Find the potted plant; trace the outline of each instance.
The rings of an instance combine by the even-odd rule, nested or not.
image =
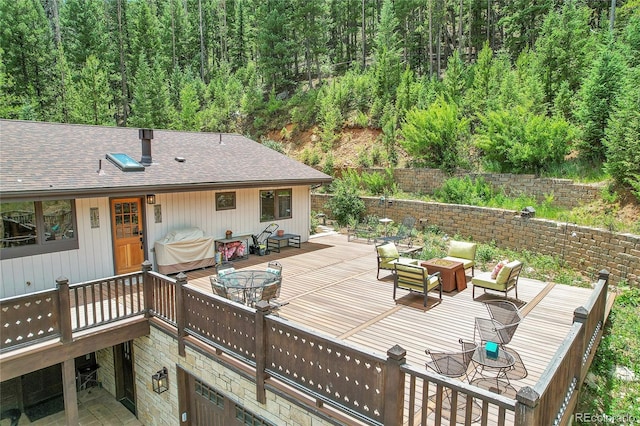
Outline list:
[[[231,230],[227,230],[225,236],[226,234],[226,239],[228,239],[232,238],[232,232]]]

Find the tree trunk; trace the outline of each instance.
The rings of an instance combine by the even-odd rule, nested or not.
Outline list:
[[[202,4],[202,0],[198,0],[199,20],[199,24],[200,46],[200,65],[201,79],[206,82],[205,77],[205,55],[204,38],[203,19]]]
[[[122,13],[122,0],[118,0],[117,5],[118,33],[119,55],[120,65],[121,83],[122,123],[117,123],[126,126],[128,117],[128,105],[127,86],[126,67],[124,49],[124,43]]]

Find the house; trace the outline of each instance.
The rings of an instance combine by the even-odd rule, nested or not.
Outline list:
[[[431,336],[438,334],[434,324],[440,322],[440,334],[448,338],[452,329],[474,331],[469,325],[482,307],[467,294],[449,298],[449,308],[430,311],[392,303],[389,283],[375,279],[375,255],[369,246],[308,243],[289,260],[291,289],[298,293],[288,306],[300,313],[299,318],[274,316],[267,301],[249,307],[211,293],[207,270],[190,282],[187,275],[168,276],[156,271],[154,243],[173,230],[197,226],[221,240],[229,229],[235,234],[256,232],[274,222],[307,241],[310,186],[330,181],[329,177],[239,136],[170,132],[7,121],[0,121],[0,179],[3,221],[2,274],[0,365],[0,407],[19,413],[57,396],[64,400],[65,424],[79,424],[80,388],[98,383],[147,425],[200,424],[356,424],[395,425],[466,418],[466,425],[479,418],[483,424],[568,424],[582,383],[600,340],[610,300],[607,296],[608,272],[603,271],[594,289],[565,290],[540,283],[525,288],[533,336],[544,336],[544,344],[530,338],[537,359],[549,360],[535,365],[540,380],[527,383],[513,396],[452,379],[424,369],[424,362],[408,363],[409,355],[425,353],[414,331]],[[540,316],[531,314],[547,294],[560,320],[549,320],[543,305]],[[364,340],[377,344],[374,350],[352,340],[362,330]],[[237,262],[240,268],[253,266],[255,257]],[[312,325],[334,330],[332,336],[315,330]],[[570,310],[558,308],[557,299],[569,304]],[[551,333],[539,331],[540,320]],[[454,326],[454,317],[465,319]]]
[[[238,236],[255,235],[272,223],[306,241],[309,235],[310,209],[310,187],[331,182],[331,177],[240,135],[232,134],[184,132],[6,120],[0,120],[0,207],[2,214],[0,298],[31,293],[55,287],[55,278],[63,276],[73,283],[140,270],[143,261],[149,259],[157,270],[154,243],[173,231],[186,228],[199,228],[207,237],[223,239],[228,229]]]

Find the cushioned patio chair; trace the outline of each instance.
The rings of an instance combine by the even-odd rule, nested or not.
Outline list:
[[[513,302],[502,300],[490,300],[492,301],[483,302],[488,311],[490,318],[483,318],[475,317],[474,342],[477,334],[480,343],[490,342],[494,342],[502,346],[508,344],[512,339],[516,330],[523,318],[517,306]]]
[[[422,294],[424,299],[423,306],[427,306],[428,292],[439,288],[439,304],[442,300],[442,280],[439,272],[429,275],[426,268],[412,264],[407,264],[396,262],[394,265],[395,269],[393,298],[396,299],[396,291],[398,288]]]
[[[485,292],[489,290],[504,292],[505,300],[507,297],[508,293],[511,289],[515,289],[515,297],[518,298],[517,287],[519,276],[523,266],[521,262],[516,260],[508,263],[500,269],[495,279],[491,278],[491,272],[486,272],[476,277],[472,277],[471,282],[473,286],[472,296],[475,300],[475,288],[478,287],[483,288]]]
[[[475,260],[477,244],[469,242],[451,240],[447,254],[444,259],[463,263],[464,269],[466,270],[471,268],[472,272],[472,276],[474,276]]]
[[[377,272],[377,279],[379,279],[380,270],[389,270],[395,273],[395,263],[399,262],[402,263],[418,265],[418,261],[412,258],[400,256],[397,246],[392,242],[385,242],[381,244],[376,244],[377,264],[378,269]]]

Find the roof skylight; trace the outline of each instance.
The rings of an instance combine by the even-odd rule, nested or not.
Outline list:
[[[107,159],[113,163],[124,172],[135,171],[144,171],[145,167],[137,161],[133,159],[124,153],[108,153],[106,156]]]

